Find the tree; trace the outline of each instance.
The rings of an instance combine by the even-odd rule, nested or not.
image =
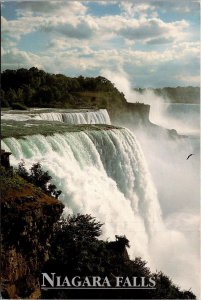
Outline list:
[[[17,101],[17,97],[16,93],[14,89],[9,89],[8,92],[7,91],[5,97],[9,104],[11,104]]]
[[[26,85],[27,84],[23,84],[21,88],[22,88],[23,92],[23,100],[25,104],[26,105],[31,106],[32,102],[32,98],[35,92],[36,91],[32,88],[31,88],[30,84]]]
[[[61,192],[59,189],[57,192],[56,188],[58,188],[54,185],[49,183],[49,182],[52,178],[47,171],[43,171],[40,163],[34,163],[28,172],[26,168],[25,167],[25,162],[23,161],[20,163],[19,163],[17,171],[18,175],[19,175],[26,180],[31,183],[42,189],[45,193],[57,199],[61,193]]]
[[[120,246],[121,247],[123,248],[128,247],[129,249],[130,245],[129,247],[129,241],[126,237],[125,235],[121,236],[115,235],[116,241]]]
[[[136,277],[138,285],[141,281],[142,276],[148,282],[150,277],[154,277],[156,284],[155,289],[123,289],[119,290],[97,289],[93,295],[93,290],[81,290],[77,289],[69,290],[58,290],[46,292],[43,295],[45,299],[95,299],[168,299],[195,299],[194,294],[189,291],[182,291],[165,275],[161,272],[157,273],[152,273],[146,264],[148,264],[139,257],[136,257],[134,260],[124,259],[124,251],[122,251],[122,246],[125,250],[129,245],[129,240],[124,236],[116,236],[116,241],[109,242],[101,240],[100,237],[102,224],[89,215],[69,215],[66,219],[63,218],[56,224],[51,243],[50,255],[50,259],[44,267],[43,272],[50,273],[54,272],[58,276],[72,278],[79,275],[82,278],[94,276],[98,276],[103,279],[107,276],[112,286],[116,287],[116,276],[131,278]]]
[[[76,215],[70,215],[66,218],[62,218],[55,229],[57,233],[59,232],[63,234],[68,234],[73,241],[77,243],[84,242],[82,241],[87,241],[87,243],[90,243],[94,241],[100,236],[101,232],[101,228],[103,224],[102,224],[98,222],[94,218],[87,214],[86,215],[78,214]]]
[[[1,105],[3,107],[9,107],[9,104],[5,97],[5,93],[3,89],[0,89],[0,93]]]
[[[92,268],[94,257],[94,252],[98,245],[98,241],[97,239],[101,233],[101,228],[102,224],[98,222],[92,217],[89,215],[76,214],[78,215],[70,215],[66,218],[63,217],[56,225],[52,242],[51,253],[51,259],[55,261],[69,269],[76,274],[83,272],[89,273]]]

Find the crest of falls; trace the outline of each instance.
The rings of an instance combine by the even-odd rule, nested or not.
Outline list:
[[[98,110],[80,110],[74,111],[76,110],[70,111],[60,110],[58,111],[54,110],[50,112],[46,110],[41,112],[32,111],[27,113],[10,113],[4,112],[2,116],[2,120],[11,120],[20,121],[35,120],[39,120],[56,121],[63,122],[67,124],[77,125],[78,124],[106,124],[110,125],[111,123],[109,115],[106,109],[100,109]]]
[[[130,253],[132,256],[137,255],[144,257],[150,261],[149,254],[149,241],[156,231],[163,231],[163,223],[161,217],[161,213],[156,191],[151,179],[141,148],[133,134],[128,129],[113,129],[111,130],[72,132],[62,134],[55,134],[52,136],[45,136],[39,135],[27,136],[22,139],[7,138],[2,141],[2,148],[8,151],[12,152],[11,163],[16,166],[22,158],[25,162],[28,168],[35,162],[40,162],[43,168],[51,174],[53,183],[62,191],[60,198],[65,204],[65,212],[82,213],[90,214],[103,223],[104,237],[113,239],[115,234],[120,235],[125,234],[130,241],[131,246]]]
[[[37,118],[39,119],[51,121],[58,121],[63,122],[69,124],[111,124],[110,119],[110,118],[106,109],[99,109],[101,110],[94,111],[90,111],[70,112],[54,112],[40,113],[38,117]]]

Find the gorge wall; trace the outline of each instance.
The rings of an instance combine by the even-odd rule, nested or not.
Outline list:
[[[135,126],[139,126],[151,124],[149,120],[150,106],[151,105],[146,105],[142,103],[131,103],[125,102],[120,109],[118,108],[112,107],[112,109],[109,109],[109,114],[111,118],[112,124],[120,121],[123,124],[127,123],[131,123]]]
[[[139,129],[143,131],[143,133],[153,137],[158,136],[163,136],[165,135],[171,138],[178,138],[179,136],[176,130],[174,129],[168,129],[161,126],[155,124],[150,121],[150,105],[145,104],[136,102],[137,103],[132,103],[124,102],[122,106],[117,108],[113,107],[108,109],[109,114],[111,121],[112,124],[118,125],[124,127],[126,127],[133,131],[133,130],[137,130]]]

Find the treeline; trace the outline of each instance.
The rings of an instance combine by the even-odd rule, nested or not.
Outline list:
[[[142,94],[147,90],[153,90],[156,95],[161,96],[168,102],[177,103],[194,103],[199,104],[200,102],[200,88],[198,87],[194,87],[190,86],[186,87],[181,87],[177,86],[179,87],[168,87],[152,89],[152,88],[145,89],[139,88],[134,89],[134,90],[139,92]]]
[[[120,93],[116,87],[107,79],[101,76],[95,77],[85,77],[81,76],[74,78],[66,76],[62,74],[51,74],[33,67],[29,69],[21,68],[17,70],[12,70],[8,69],[2,72],[1,77],[1,88],[0,92],[1,98],[1,106],[6,108],[19,109],[25,109],[29,107],[41,107],[64,108],[106,108],[111,112],[117,110],[121,110],[125,108],[126,100],[123,93]],[[168,101],[180,103],[199,103],[199,97],[200,91],[198,87],[179,87],[175,88],[169,87],[158,89],[152,89],[157,95],[162,96]],[[142,94],[147,89],[134,89]]]
[[[97,97],[97,93],[106,93],[115,96],[117,95],[125,101],[124,97],[119,92],[110,81],[105,78],[100,76],[95,78],[92,78],[80,76],[76,78],[72,78],[61,74],[50,74],[33,67],[28,70],[23,68],[16,70],[6,70],[1,73],[1,99],[2,107],[10,107],[14,109],[30,107],[44,107],[79,108],[87,106],[100,108],[99,107],[107,106],[107,101],[102,94],[101,97]],[[86,91],[92,92],[87,94]]]

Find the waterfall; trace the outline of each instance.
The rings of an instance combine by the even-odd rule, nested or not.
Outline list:
[[[63,122],[69,124],[111,124],[110,119],[110,118],[106,109],[99,109],[101,110],[94,111],[90,111],[70,112],[49,112],[41,113],[35,118],[39,119],[51,121],[58,121]]]
[[[198,292],[199,282],[199,259],[194,250],[194,244],[190,244],[182,231],[167,228],[161,215],[161,211],[156,192],[141,148],[133,134],[128,129],[112,129],[108,130],[71,132],[49,136],[37,135],[26,136],[19,139],[13,138],[5,138],[2,142],[2,148],[12,153],[10,163],[16,167],[22,158],[29,169],[33,163],[40,162],[44,170],[49,172],[52,177],[52,181],[62,193],[59,198],[65,205],[64,214],[75,213],[90,214],[103,224],[103,238],[113,240],[116,235],[126,235],[130,243],[129,254],[131,258],[139,256],[148,262],[152,270],[161,270],[174,279],[177,284],[184,288],[192,288]],[[192,272],[184,272],[184,266]]]
[[[12,165],[17,165],[22,158],[25,162],[28,168],[35,162],[40,162],[43,168],[51,174],[53,183],[63,192],[59,199],[65,203],[65,212],[82,213],[88,213],[97,218],[100,222],[105,223],[103,237],[114,239],[115,234],[121,235],[125,234],[130,241],[131,247],[130,252],[132,256],[139,255],[150,261],[149,254],[149,241],[154,232],[162,230],[163,226],[161,219],[161,212],[157,197],[156,191],[153,184],[141,149],[133,134],[128,129],[112,129],[114,130],[91,131],[57,134],[50,136],[35,135],[31,136],[27,136],[22,139],[8,138],[4,139],[2,143],[2,148],[8,151],[12,152],[11,161]]]
[[[30,111],[28,111],[24,113],[18,113],[2,112],[2,120],[13,120],[18,121],[37,120],[41,120],[56,121],[63,122],[69,124],[106,124],[110,125],[111,123],[109,115],[106,109],[98,109],[100,110],[88,111],[87,110],[67,111],[62,110],[49,112],[43,110],[43,112],[37,112],[37,114],[35,110],[28,112]]]

